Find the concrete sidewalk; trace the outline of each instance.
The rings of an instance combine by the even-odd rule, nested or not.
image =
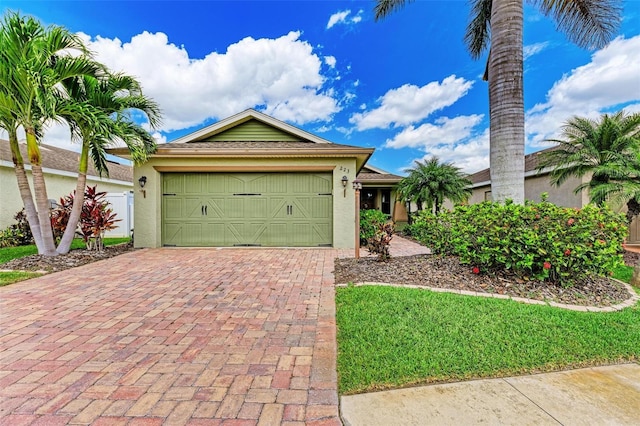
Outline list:
[[[640,364],[625,364],[500,379],[489,379],[411,388],[341,397],[341,413],[345,426],[407,425],[470,425],[474,424],[527,425],[640,425]]]

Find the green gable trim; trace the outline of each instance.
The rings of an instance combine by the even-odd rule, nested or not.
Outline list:
[[[208,137],[198,141],[199,142],[234,141],[272,141],[305,142],[306,140],[281,130],[255,119],[251,119],[247,121],[222,132]]]

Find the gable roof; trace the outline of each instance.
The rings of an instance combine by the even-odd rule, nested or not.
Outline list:
[[[77,174],[78,171],[79,153],[50,145],[40,144],[40,148],[42,153],[42,164],[43,168]],[[133,182],[133,171],[131,166],[122,165],[112,162],[108,162],[107,167],[109,171],[109,176],[104,178],[126,182]],[[8,163],[3,165],[9,167],[13,167],[12,156],[9,141],[0,139],[0,163]],[[20,148],[25,165],[29,166],[26,144],[20,142]],[[87,176],[94,178],[99,178],[99,175],[90,161],[87,172]]]
[[[294,137],[300,141],[304,141],[323,144],[330,144],[331,142],[291,125],[260,112],[253,109],[249,109],[219,121],[206,127],[172,141],[171,143],[185,143],[196,142],[213,137],[251,120],[256,120],[279,130]]]
[[[403,178],[398,175],[392,174],[384,170],[370,165],[365,165],[357,175],[357,179],[365,185],[369,183],[374,184],[374,183],[381,184],[397,184]]]
[[[535,175],[537,175],[537,170],[539,163],[539,157],[542,153],[556,149],[557,149],[557,145],[552,147],[548,148],[525,155],[525,177]],[[489,185],[491,180],[490,175],[490,169],[488,168],[472,174],[468,177],[471,181],[474,187]],[[544,171],[540,174],[544,174]]]
[[[204,158],[298,158],[355,157],[357,169],[361,169],[372,154],[375,149],[346,145],[336,144],[252,109],[249,109],[168,143],[158,145],[157,152],[151,156],[157,158],[193,157]],[[125,148],[114,148],[106,152],[129,159],[129,151]]]

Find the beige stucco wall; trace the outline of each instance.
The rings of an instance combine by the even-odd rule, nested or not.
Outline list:
[[[175,167],[175,172],[184,171],[228,172],[240,171],[267,172],[271,171],[286,172],[299,172],[312,171],[314,167],[324,167],[333,172],[333,246],[337,248],[355,248],[355,194],[351,184],[356,176],[356,165],[355,158],[285,158],[273,159],[169,158],[154,158],[143,165],[134,168],[134,183],[143,175],[148,178],[143,193],[137,184],[134,193],[134,212],[135,234],[134,243],[136,247],[160,247],[162,243],[161,227],[162,221],[162,174],[155,168]],[[344,197],[341,179],[346,175],[349,180]]]
[[[589,203],[588,193],[584,191],[578,194],[574,194],[574,189],[581,184],[582,180],[574,177],[570,178],[558,187],[550,185],[548,175],[540,176],[527,176],[525,179],[525,199],[537,202],[541,201],[541,196],[544,192],[548,193],[548,201],[557,205],[565,207],[580,208]],[[486,200],[486,193],[491,189],[489,185],[474,188],[468,203],[473,204],[482,202]]]
[[[15,214],[23,208],[22,200],[18,189],[16,176],[13,167],[6,167],[2,166],[0,169],[0,229],[4,229],[15,222],[14,218]],[[57,200],[61,197],[69,194],[75,190],[77,179],[76,174],[45,169],[45,179],[48,198]],[[133,186],[131,183],[109,179],[100,179],[96,177],[88,177],[86,184],[90,186],[97,185],[98,190],[108,192],[122,192],[131,190]],[[27,173],[33,191],[30,170]]]

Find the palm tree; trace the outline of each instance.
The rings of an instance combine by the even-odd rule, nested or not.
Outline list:
[[[418,210],[422,210],[423,204],[434,214],[438,215],[446,198],[457,204],[466,201],[471,194],[471,183],[459,168],[449,163],[441,163],[436,156],[422,162],[415,160],[415,167],[405,170],[410,174],[399,182],[398,191],[402,199],[416,202]]]
[[[92,109],[80,104],[66,102],[59,84],[67,79],[82,75],[98,75],[102,68],[87,56],[87,51],[80,38],[61,27],[52,26],[45,29],[38,21],[30,17],[23,17],[16,13],[8,13],[0,25],[0,117],[0,123],[8,132],[18,183],[28,219],[39,253],[50,256],[56,254],[53,236],[49,218],[49,203],[42,168],[42,158],[39,146],[43,125],[50,120],[58,120],[62,110],[90,113]],[[20,126],[26,133],[27,151],[31,168],[35,200],[34,205],[17,139],[17,131]],[[81,56],[71,56],[72,51],[79,52]]]
[[[82,146],[78,169],[78,178],[73,205],[65,231],[56,251],[62,254],[69,252],[82,211],[89,157],[100,175],[108,175],[105,148],[121,141],[125,143],[132,154],[133,161],[137,164],[144,162],[156,149],[156,143],[150,133],[132,120],[130,113],[133,109],[142,112],[147,118],[152,129],[160,125],[160,110],[156,103],[143,95],[140,84],[133,77],[122,74],[111,74],[101,79],[85,76],[67,80],[64,84],[73,102],[88,103],[97,110],[102,126],[96,128],[94,120],[87,120],[85,115],[72,113],[65,117],[76,134],[81,138]]]
[[[472,0],[471,20],[466,30],[465,41],[473,59],[479,58],[486,49],[490,47],[485,77],[489,84],[490,138],[490,167],[493,198],[498,201],[510,199],[517,203],[524,203],[524,147],[525,141],[524,126],[523,75],[523,0]],[[598,48],[605,46],[614,34],[620,21],[621,10],[618,0],[537,0],[532,3],[539,6],[543,14],[553,16],[559,28],[565,32],[569,38],[581,47]],[[374,11],[377,20],[404,6],[408,0],[376,0]]]
[[[579,117],[572,117],[562,128],[562,139],[552,139],[548,141],[558,143],[557,147],[545,152],[540,156],[538,170],[539,172],[546,168],[552,168],[550,175],[552,185],[559,186],[572,176],[580,178],[591,173],[590,180],[578,186],[573,192],[577,193],[588,189],[591,202],[601,205],[610,200],[619,200],[627,203],[630,216],[637,214],[640,198],[640,113],[627,115],[623,110],[612,115],[605,114],[598,120]]]

